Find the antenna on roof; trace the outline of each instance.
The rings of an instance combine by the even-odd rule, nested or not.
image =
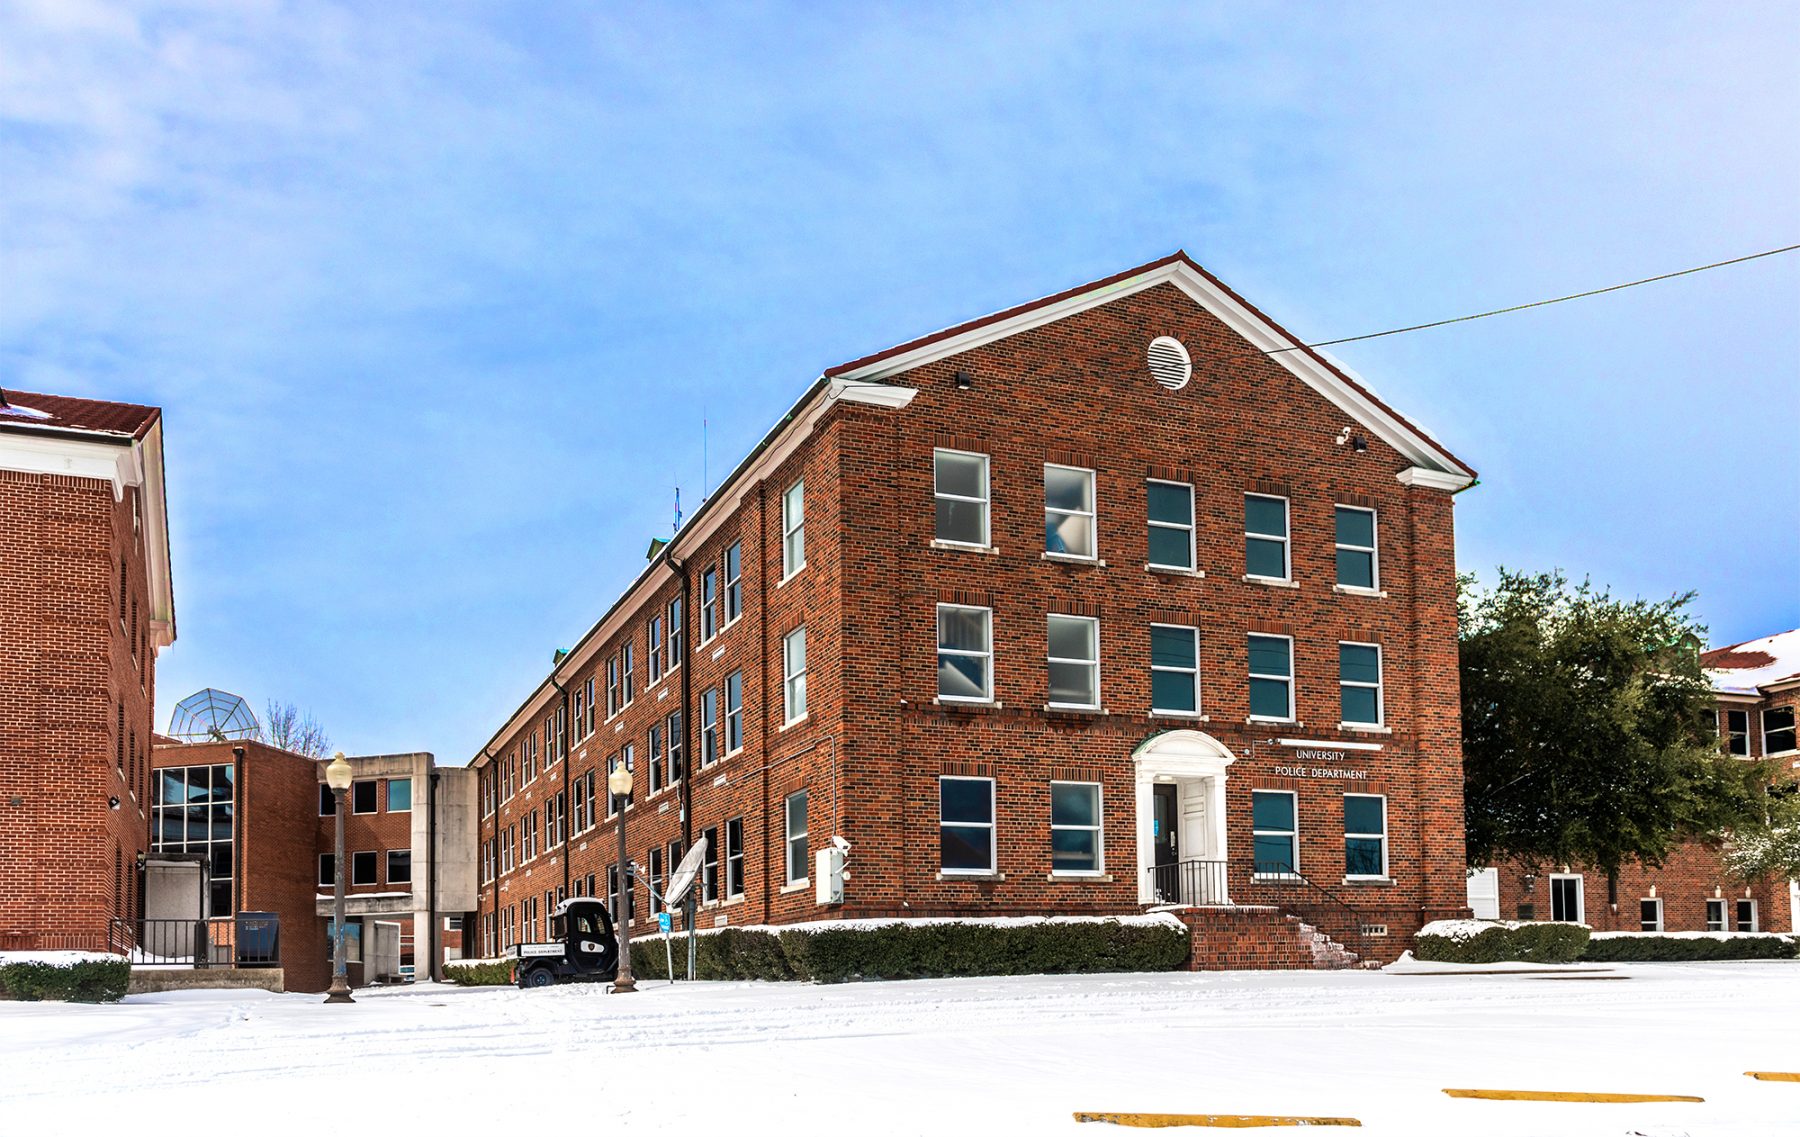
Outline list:
[[[680,499],[680,488],[677,484],[674,488],[675,502],[674,519],[672,528],[672,532],[678,533],[683,520]]]
[[[703,410],[702,432],[703,466],[702,503],[706,501],[710,491],[710,480],[708,462],[708,422]]]

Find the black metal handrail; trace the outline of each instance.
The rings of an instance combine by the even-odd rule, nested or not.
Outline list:
[[[1284,862],[1256,862],[1252,868],[1252,884],[1258,888],[1274,891],[1279,897],[1281,907],[1363,958],[1367,956],[1362,913],[1335,893],[1311,880]]]
[[[251,968],[280,966],[279,947],[279,917],[273,913],[240,913],[234,917],[207,919],[112,919],[109,938],[115,949],[124,952],[133,967]]]
[[[1154,866],[1147,870],[1150,875],[1153,896],[1156,903],[1202,906],[1228,905],[1228,862],[1221,860],[1200,860],[1196,859]]]

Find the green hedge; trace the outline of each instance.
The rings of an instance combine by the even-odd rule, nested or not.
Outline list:
[[[453,961],[445,965],[444,974],[447,980],[459,986],[478,986],[507,985],[512,982],[513,961],[509,959],[495,960]]]
[[[890,925],[773,932],[760,929],[725,929],[699,935],[696,945],[696,977],[709,980],[792,980],[836,983],[850,980],[1176,970],[1189,959],[1189,934],[1184,927],[1167,924],[1126,924],[1114,920],[1014,925],[959,923]],[[669,974],[661,937],[633,941],[632,964],[636,978],[658,978]],[[678,935],[671,940],[677,976],[686,975],[686,937]]]
[[[22,1001],[115,1002],[126,994],[130,975],[130,965],[125,959],[87,960],[66,964],[31,962],[0,964],[0,997]]]
[[[1497,922],[1473,931],[1470,922],[1456,921],[1452,934],[1432,931],[1440,925],[1427,925],[1415,939],[1413,954],[1417,960],[1466,964],[1476,964],[1514,961],[1539,964],[1571,963],[1581,959],[1589,943],[1590,929],[1582,925],[1563,923]]]
[[[1624,935],[1599,937],[1590,940],[1582,957],[1583,962],[1670,962],[1740,960],[1790,959],[1800,957],[1800,943],[1791,936],[1753,933],[1700,937],[1682,937],[1652,933],[1632,933]]]

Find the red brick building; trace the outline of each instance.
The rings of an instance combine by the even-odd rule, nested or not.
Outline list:
[[[1634,864],[1623,869],[1611,893],[1606,875],[1576,865],[1532,866],[1515,863],[1477,870],[1470,879],[1469,902],[1479,917],[1578,921],[1605,931],[1795,931],[1796,887],[1786,880],[1743,881],[1726,870],[1719,847],[1692,841],[1681,846],[1660,868]],[[1794,630],[1706,652],[1701,656],[1719,703],[1711,718],[1725,753],[1748,762],[1771,761],[1775,777],[1792,782],[1800,765],[1800,749],[1796,749],[1796,715],[1800,708],[1800,630]]]
[[[107,943],[112,918],[137,915],[136,866],[146,842],[156,655],[175,640],[175,622],[164,488],[162,415],[157,408],[15,391],[0,391],[0,652],[0,948],[99,948]]]
[[[1452,495],[1474,481],[1469,468],[1326,358],[1304,347],[1182,253],[833,368],[820,377],[473,758],[480,780],[480,924],[472,955],[541,936],[560,897],[617,889],[607,770],[621,760],[634,770],[629,856],[647,871],[629,905],[640,930],[680,853],[704,835],[710,848],[698,888],[701,927],[847,917],[1131,912],[1156,903],[1273,906],[1366,938],[1364,953],[1391,958],[1421,922],[1465,911]],[[842,875],[821,855],[836,837],[850,845]]]
[[[321,991],[330,983],[329,930],[335,868],[335,808],[321,761],[248,740],[159,744],[154,751],[155,785],[151,817],[152,865],[169,856],[204,856],[204,884],[198,895],[186,884],[162,890],[155,875],[147,883],[149,916],[191,924],[197,917],[221,923],[242,912],[274,912],[280,919],[280,963],[286,990]],[[351,984],[395,982],[432,974],[431,960],[452,944],[460,954],[462,921],[474,909],[473,777],[465,768],[438,769],[429,753],[351,757],[356,778],[346,796],[345,837]],[[454,921],[454,938],[444,936],[445,921]]]

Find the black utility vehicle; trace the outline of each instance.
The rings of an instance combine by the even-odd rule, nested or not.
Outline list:
[[[578,897],[566,900],[555,909],[550,918],[551,942],[515,944],[515,982],[520,988],[540,987],[569,982],[610,982],[615,978],[618,959],[618,948],[610,913],[598,898]]]

